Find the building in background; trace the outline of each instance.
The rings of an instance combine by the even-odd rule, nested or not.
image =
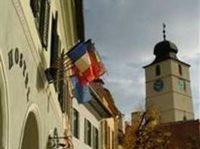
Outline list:
[[[172,148],[181,148],[196,149],[200,148],[200,121],[198,120],[187,120],[189,121],[171,122],[163,124],[162,124],[158,127],[162,127],[162,128],[167,130],[168,131],[172,134],[170,138],[170,145],[168,145]]]
[[[82,103],[78,102],[76,98],[73,98],[73,105],[72,120],[73,140],[74,148],[77,149],[90,149],[88,148],[95,149],[100,149],[102,148],[101,139],[101,121],[105,118],[112,117],[111,112],[108,108],[105,104],[104,105],[105,99],[103,99],[96,93],[95,89],[91,86],[90,88],[91,98],[88,102]]]
[[[111,112],[111,116],[107,118],[102,119],[101,124],[101,139],[102,149],[117,149],[119,144],[119,143],[118,139],[121,128],[122,127],[119,127],[121,123],[120,122],[122,114],[116,106],[113,98],[110,92],[107,88],[104,87],[104,83],[103,80],[99,79],[94,81],[91,85],[100,97],[102,101],[107,107]]]
[[[83,149],[83,148],[87,149],[91,148],[92,149],[117,149],[118,141],[118,118],[120,113],[116,106],[115,105],[112,97],[109,91],[103,87],[104,82],[100,79],[98,79],[90,83],[90,92],[92,96],[91,100],[90,100],[85,103],[79,103],[74,97],[73,102],[73,111],[72,115],[73,123],[72,121],[73,135],[73,139],[74,147],[77,149]]]
[[[162,123],[169,122],[180,121],[186,119],[194,119],[194,115],[192,99],[189,73],[189,69],[190,65],[178,59],[177,55],[178,49],[174,43],[168,41],[164,39],[164,40],[160,42],[154,47],[154,51],[155,59],[152,63],[144,67],[145,71],[146,85],[146,108],[151,106],[155,106],[160,112],[161,120]]]
[[[127,123],[124,140],[124,146],[131,148],[135,145],[135,147],[142,147],[146,145],[146,147],[155,148],[155,146],[159,147],[180,148],[200,148],[200,128],[199,130],[200,124],[199,120],[194,120],[194,114],[193,107],[191,90],[189,69],[190,65],[182,61],[177,57],[178,49],[176,45],[170,41],[166,40],[165,34],[165,30],[163,30],[164,36],[163,34],[164,40],[156,44],[154,48],[154,52],[155,58],[153,62],[148,65],[144,66],[145,71],[146,97],[146,111],[137,111],[132,113],[132,117],[131,124]],[[155,133],[157,135],[151,135]],[[125,137],[129,135],[131,137]]]
[[[61,146],[65,146],[66,141],[70,142],[70,140],[66,140],[58,137],[66,137],[70,132],[70,128],[68,116],[70,116],[70,101],[67,100],[69,95],[66,89],[68,84],[66,80],[62,80],[64,73],[58,62],[61,60],[61,53],[68,51],[71,47],[75,45],[78,40],[84,40],[84,30],[82,8],[82,0],[77,0],[0,0],[0,30],[1,28],[0,35],[0,149],[32,149],[57,148]],[[51,76],[54,80],[52,84],[49,84],[46,78],[45,71],[47,68],[51,68]]]

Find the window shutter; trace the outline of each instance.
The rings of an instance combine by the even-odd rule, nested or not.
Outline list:
[[[40,17],[40,21],[39,28],[40,36],[43,47],[47,48],[48,43],[48,39],[49,23],[50,9],[50,5],[48,1],[49,0],[42,0],[41,2]]]
[[[88,120],[84,119],[84,143],[87,144],[87,121]]]
[[[39,29],[40,20],[41,18],[40,19],[41,12],[40,14],[41,10],[41,0],[30,0],[30,5],[33,15],[34,16],[37,29]]]
[[[46,0],[45,3],[45,10],[44,25],[43,36],[42,40],[43,44],[46,48],[47,50],[48,42],[48,37],[49,27],[49,23],[50,9],[50,5],[48,1],[49,0]]]
[[[55,67],[57,66],[58,53],[59,37],[57,32],[57,28],[58,16],[56,12],[55,19],[53,16],[52,21],[51,37],[51,50],[50,65],[52,72],[53,73],[51,73],[54,80],[57,80],[57,70],[59,70]],[[58,87],[56,82],[55,81],[54,86],[57,92],[57,87]]]
[[[38,7],[39,8],[38,4],[38,0],[30,0],[30,4],[32,11],[34,17],[36,18],[37,16],[37,12],[39,11]]]
[[[57,23],[58,19],[57,16],[57,12],[55,18],[52,18],[52,29],[51,33],[52,31],[51,36],[51,56],[50,63],[51,67],[54,66],[58,57],[58,45],[59,37],[57,33]]]
[[[64,78],[64,67],[63,65],[59,65],[58,72],[57,70],[58,81],[57,83],[59,95],[59,100],[62,111],[64,114],[66,107],[65,109],[66,103],[64,92],[66,88],[66,86],[64,82],[64,80],[60,80]],[[60,58],[59,58],[62,62],[64,59],[64,53],[62,53]],[[59,38],[58,48],[60,48],[57,50],[60,50],[61,41]]]
[[[59,70],[55,67],[57,67],[58,51],[58,47],[59,37],[57,34],[54,34],[54,38],[53,36],[52,40],[51,55],[51,67],[54,69],[51,69],[55,71],[54,72],[52,75],[55,80],[57,79],[57,70]]]

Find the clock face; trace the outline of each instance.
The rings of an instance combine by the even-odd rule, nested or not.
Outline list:
[[[163,80],[159,79],[160,80],[156,80],[153,85],[154,90],[159,91],[161,91],[163,89],[164,85],[164,84]]]
[[[184,80],[180,79],[177,81],[177,88],[182,91],[186,90],[186,84]]]

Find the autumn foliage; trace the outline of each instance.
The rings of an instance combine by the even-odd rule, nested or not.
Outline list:
[[[159,118],[160,118],[158,110],[154,107],[150,107],[146,112],[137,112],[133,113],[132,118],[132,124],[130,125],[127,124],[123,141],[123,145],[125,149],[163,149],[168,148],[169,141],[170,139],[171,133],[166,130],[159,128],[158,125],[160,122]]]

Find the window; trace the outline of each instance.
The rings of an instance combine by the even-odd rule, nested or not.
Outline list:
[[[181,79],[179,79],[177,85],[178,89],[181,91],[186,91],[186,84],[185,80]]]
[[[107,144],[108,142],[107,146],[108,144],[107,148],[110,149],[111,147],[111,143],[112,139],[111,141],[110,131],[110,127],[108,125],[107,130]]]
[[[85,144],[87,144],[87,145],[91,146],[91,138],[92,140],[91,135],[92,129],[91,124],[86,118],[84,124],[85,124],[84,135],[85,133],[84,140]]]
[[[30,5],[33,15],[35,19],[36,26],[39,32],[39,37],[40,35],[41,42],[44,48],[45,47],[47,50],[48,40],[49,23],[50,7],[50,5],[48,0],[30,0]]]
[[[112,149],[115,149],[115,138],[114,131],[112,131]]]
[[[72,119],[73,119],[72,123],[72,127],[73,135],[74,137],[79,138],[79,112],[75,109],[73,109],[73,115]]]
[[[156,68],[156,76],[159,76],[161,74],[160,65],[157,65]]]
[[[73,0],[75,8],[75,20],[76,24],[77,36],[79,40],[84,40],[84,26],[83,21],[84,23],[83,18],[83,12],[82,14],[83,6],[83,1],[81,0]]]
[[[52,22],[51,37],[51,48],[50,59],[50,63],[51,73],[54,80],[57,80],[57,71],[58,69],[56,67],[59,51],[60,40],[57,32],[58,16],[57,11],[55,17],[52,17]],[[57,91],[57,85],[58,84],[54,83],[55,88]]]
[[[106,130],[104,132],[106,133],[104,134],[105,136],[104,140],[106,148],[109,149],[111,149],[111,142],[114,140],[111,140],[111,131],[107,121],[105,120],[104,130]]]
[[[58,48],[59,42],[58,44],[59,40],[59,37],[57,31],[58,18],[58,14],[56,13],[55,17],[52,17],[52,22],[51,37],[51,52],[50,65],[53,67],[55,67],[57,59],[58,59]]]
[[[99,132],[97,128],[93,127],[93,149],[98,149],[99,147]]]
[[[50,73],[54,81],[54,86],[55,90],[58,94],[58,98],[62,112],[65,112],[66,110],[66,102],[65,98],[66,96],[64,91],[67,89],[65,88],[67,88],[65,83],[64,80],[60,80],[60,78],[63,78],[64,74],[64,67],[59,67],[59,72],[58,69],[58,63],[59,55],[61,60],[63,58],[63,54],[61,54],[61,42],[60,38],[58,34],[57,28],[58,24],[58,14],[56,11],[55,16],[52,17],[51,34],[51,45],[50,50],[51,48],[50,55]]]
[[[182,68],[180,64],[178,65],[179,73],[181,76],[182,74]]]
[[[41,6],[41,0],[30,0],[30,5],[34,18],[35,18],[36,26],[39,27],[40,14]]]
[[[108,141],[108,129],[107,131],[108,125],[106,119],[105,122],[104,128],[105,132],[104,130],[105,136],[104,140],[105,138],[104,142],[105,140],[105,144],[107,147]]]
[[[38,0],[30,0],[30,6],[34,17],[37,18],[39,18],[36,16],[40,15],[38,13],[40,9],[40,1]]]

